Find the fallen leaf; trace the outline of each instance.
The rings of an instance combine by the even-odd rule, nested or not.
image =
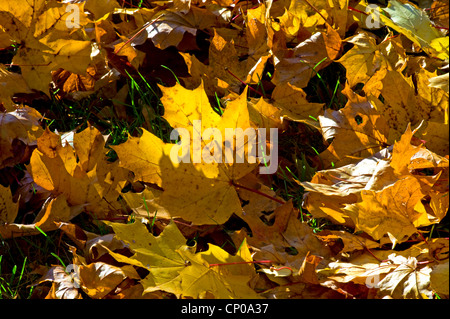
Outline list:
[[[258,298],[257,294],[247,286],[247,282],[254,272],[253,266],[249,264],[232,264],[252,260],[245,241],[236,256],[231,256],[220,248],[211,244],[206,252],[194,253],[195,247],[186,246],[186,241],[174,223],[170,222],[159,236],[155,237],[148,232],[144,224],[137,222],[128,225],[107,222],[113,228],[116,236],[127,243],[134,253],[130,258],[110,251],[111,255],[118,261],[145,268],[151,272],[142,281],[146,293],[158,290],[162,290],[173,293],[179,296],[198,298],[208,292],[213,294],[215,298]],[[216,265],[230,263],[232,265]]]
[[[249,84],[257,84],[263,76],[262,73],[269,57],[268,53],[259,57],[249,58],[243,60],[239,58],[238,49],[233,40],[228,41],[215,29],[214,34],[209,48],[208,61],[208,66],[198,60],[195,56],[184,53],[180,53],[184,59],[191,77],[182,79],[189,90],[198,87],[202,82],[208,95],[214,95],[215,92],[220,95],[224,95],[229,91],[239,93],[241,87],[245,86],[242,82]]]
[[[253,100],[248,103],[249,116],[250,120],[254,127],[259,128],[263,128],[267,129],[274,128],[283,128],[283,121],[281,115],[281,111],[276,107],[265,100],[262,97],[258,100]]]
[[[323,258],[319,256],[312,255],[308,254],[305,258],[301,267],[297,275],[299,276],[300,280],[301,281],[306,283],[315,284],[319,284],[319,281],[316,272],[316,268],[319,264]]]
[[[165,208],[158,204],[158,200],[162,193],[162,191],[146,187],[143,191],[138,193],[132,192],[122,193],[121,195],[124,200],[127,204],[133,211],[137,215],[142,217],[149,218],[153,217],[157,215],[159,218],[163,218],[170,219],[171,217],[170,213],[165,210]]]
[[[275,221],[272,226],[264,225],[261,221],[259,226],[255,223],[250,224],[251,230],[255,229],[256,234],[255,238],[248,238],[249,245],[259,247],[253,257],[256,260],[270,260],[275,264],[291,268],[291,271],[297,271],[301,268],[304,259],[309,253],[324,258],[326,261],[330,256],[330,252],[328,248],[322,245],[320,241],[316,238],[311,229],[307,224],[300,221],[297,217],[298,212],[293,206],[291,201],[276,209]],[[266,235],[261,241],[261,239],[265,231]]]
[[[94,20],[98,20],[107,14],[113,12],[115,8],[119,8],[121,7],[117,1],[115,0],[89,0],[85,1],[85,9],[92,13],[94,16]]]
[[[316,32],[311,37],[297,45],[294,49],[276,50],[274,54],[278,60],[275,64],[275,71],[272,80],[275,85],[279,85],[289,83],[299,88],[303,88],[307,86],[310,79],[315,76],[318,71],[324,68],[332,62],[339,54],[341,46],[341,40],[339,34],[331,28],[327,28],[327,32]]]
[[[0,83],[2,84],[0,87],[0,105],[3,104],[7,112],[12,112],[16,109],[15,104],[11,99],[15,93],[32,93],[21,74],[15,73],[8,71],[4,65],[0,63]]]
[[[200,138],[200,133],[209,128],[214,128],[226,136],[225,129],[238,128],[245,129],[250,127],[249,117],[245,91],[235,100],[229,103],[225,112],[220,116],[212,110],[202,86],[193,91],[185,89],[180,85],[170,88],[162,88],[163,94],[162,101],[165,107],[165,112],[164,116],[172,127],[186,129],[189,133],[189,154],[178,164],[172,162],[170,154],[174,144],[165,144],[157,137],[145,131],[141,138],[131,138],[125,143],[114,147],[119,157],[121,165],[137,173],[137,178],[143,181],[155,183],[162,187],[164,191],[157,202],[173,217],[181,217],[196,224],[220,224],[224,222],[234,213],[238,213],[242,208],[233,184],[254,169],[259,163],[230,163],[222,162],[223,154],[214,154],[221,159],[207,163],[196,157],[208,145],[203,138],[198,146],[194,140],[197,133]],[[226,141],[220,141],[219,151],[226,150]],[[248,151],[246,142],[243,150],[245,156]],[[200,126],[195,125],[194,121],[201,121]],[[149,148],[145,145],[151,145],[152,152],[148,152]],[[212,200],[219,205],[210,205]],[[148,177],[139,173],[143,171]]]
[[[394,70],[400,72],[406,67],[406,57],[405,50],[398,39],[386,37],[384,41],[377,45],[375,39],[366,32],[362,32],[346,40],[346,42],[354,44],[354,47],[341,57],[337,62],[341,63],[347,70],[347,77],[350,87],[354,87],[357,83],[366,83],[378,70]]]
[[[155,46],[161,49],[164,49],[170,46],[177,46],[182,40],[184,35],[188,33],[194,36],[197,34],[197,30],[203,30],[209,28],[213,25],[217,27],[226,22],[220,16],[211,11],[206,9],[193,6],[187,13],[179,12],[175,9],[168,9],[159,13],[158,15],[153,17],[155,21],[146,27],[147,37],[151,39]]]
[[[399,141],[394,144],[392,152],[392,158],[390,166],[392,167],[397,175],[409,175],[410,171],[415,169],[432,168],[443,168],[448,167],[449,163],[448,159],[438,155],[428,150],[422,145],[416,146],[411,144],[413,133],[409,125]]]
[[[17,216],[19,208],[18,203],[14,203],[10,189],[8,187],[4,187],[0,184],[0,221],[3,227],[3,224],[13,223]]]
[[[366,190],[361,191],[361,198],[357,203],[347,205],[344,209],[353,220],[357,230],[362,230],[377,240],[381,239],[384,235],[388,235],[394,245],[407,239],[408,237],[417,232],[414,222],[420,218],[420,214],[414,210],[414,206],[425,196],[426,192],[421,184],[413,176],[399,181],[392,185],[384,188],[383,191],[377,192]]]
[[[288,82],[289,83],[278,85],[276,86],[272,93],[272,97],[275,106],[281,109],[281,114],[289,119],[310,124],[313,122],[311,117],[316,118],[323,113],[324,103],[310,103],[306,98],[306,93],[300,88],[294,86]],[[315,122],[311,126],[318,126]]]
[[[73,273],[67,273],[63,266],[54,266],[49,269],[46,274],[43,275],[38,282],[39,283],[48,281],[52,282],[52,287],[46,298],[47,299],[83,299],[78,289],[79,287],[76,278]]]
[[[385,147],[389,130],[385,119],[369,101],[357,103],[349,101],[344,108],[337,111],[327,109],[324,115],[319,117],[319,121],[325,141],[326,140],[332,139],[330,146],[323,152],[320,155],[324,163],[325,168],[332,166],[342,166],[373,155]]]
[[[412,257],[395,256],[395,254],[391,254],[388,258],[396,267],[393,271],[386,275],[378,284],[381,293],[387,293],[395,299],[419,299],[425,296],[430,300],[432,297],[431,290],[429,290],[431,268],[426,265],[425,267],[419,269],[416,258]]]
[[[111,205],[116,205],[116,209],[120,209],[120,204],[116,201],[127,179],[128,172],[118,166],[117,162],[109,163],[105,157],[104,138],[96,128],[90,127],[81,132],[74,135],[74,146],[67,144],[63,147],[60,137],[47,129],[38,142],[38,148],[33,153],[28,168],[32,175],[35,182],[46,190],[50,191],[56,196],[64,194],[70,206],[80,206],[85,210],[103,216],[111,211]]]
[[[449,73],[446,73],[439,76],[436,76],[429,79],[429,85],[430,87],[439,88],[441,89],[448,94],[449,92]]]
[[[437,265],[438,266],[433,267],[432,271],[430,274],[430,280],[432,289],[442,298],[448,298],[449,294],[449,267],[448,260],[446,263],[442,263]]]
[[[6,113],[0,113],[0,124],[1,128],[0,135],[0,149],[2,150],[0,154],[0,168],[7,166],[13,166],[20,163],[26,159],[27,148],[34,147],[37,145],[37,140],[43,132],[39,122],[42,118],[42,116],[39,112],[32,108],[26,106],[18,108],[13,111]]]
[[[119,284],[127,278],[138,279],[140,278],[136,271],[132,266],[128,265],[119,268],[102,262],[97,262],[86,265],[79,265],[77,273],[78,274],[81,288],[89,297],[96,299],[101,299],[116,288]]]
[[[359,250],[379,248],[380,244],[374,241],[359,235],[352,234],[345,231],[335,231],[325,230],[320,232],[317,236],[320,239],[336,253],[350,253]],[[342,245],[339,245],[339,241],[342,241]],[[336,246],[336,249],[333,249],[333,246]]]
[[[316,27],[317,25],[326,23],[322,17],[328,17],[330,14],[330,9],[331,3],[323,0],[313,0],[308,3],[304,2],[290,2],[289,7],[286,9],[300,19],[300,23],[303,27],[308,28]],[[316,8],[316,10],[313,9]]]
[[[396,0],[390,0],[387,8],[381,9],[390,15],[390,19],[386,16],[381,14],[379,17],[384,24],[403,34],[422,48],[426,50],[431,48],[430,43],[431,45],[432,40],[441,36],[438,30],[432,26],[431,22],[425,12],[416,8],[412,3],[402,3]]]
[[[26,3],[16,0],[0,4],[0,16],[2,16],[2,27],[11,39],[21,44],[13,59],[13,63],[20,66],[23,77],[30,88],[39,90],[49,95],[49,85],[51,81],[51,71],[62,68],[75,73],[84,74],[91,59],[91,55],[95,50],[91,42],[84,39],[76,32],[71,32],[71,29],[67,28],[66,21],[73,21],[71,9],[67,10],[68,3],[62,4],[55,1],[36,1],[32,3]],[[79,28],[87,23],[87,18],[83,11],[84,4],[70,4],[71,6],[77,6],[79,14],[77,22],[74,22],[74,27]]]
[[[415,79],[411,78],[406,78],[400,73],[395,71],[381,70],[376,73],[365,85],[363,89],[371,102],[373,102],[379,112],[386,115],[387,122],[391,129],[389,136],[389,144],[401,137],[409,122],[414,127],[418,126],[422,121],[437,123],[448,123],[448,101],[447,94],[442,90],[429,87],[428,82],[432,74],[422,69],[416,73]],[[434,132],[440,135],[440,142],[444,142],[446,135],[445,130]],[[439,149],[439,142],[434,142],[430,139],[434,149]],[[373,97],[378,98],[381,94],[385,103],[379,103]],[[442,146],[448,148],[448,142]],[[395,87],[390,83],[396,83]]]

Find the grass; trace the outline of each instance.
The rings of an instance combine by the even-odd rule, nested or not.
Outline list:
[[[5,297],[9,299],[14,299],[18,296],[18,292],[22,285],[22,280],[25,269],[27,262],[27,257],[25,257],[21,269],[19,273],[18,271],[17,265],[13,266],[10,276],[0,277],[0,299],[3,299]],[[2,273],[1,265],[2,263],[3,255],[0,255],[0,276]],[[30,288],[30,295],[32,291]]]
[[[35,273],[39,266],[50,266],[59,264],[63,266],[70,264],[72,259],[71,255],[67,250],[67,248],[62,245],[60,232],[49,232],[49,234],[43,233],[37,236],[14,238],[6,240],[0,238],[0,299],[28,299],[32,298],[34,292],[34,288],[33,284],[41,277],[41,274]]]

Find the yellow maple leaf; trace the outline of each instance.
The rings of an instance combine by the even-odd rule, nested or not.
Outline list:
[[[5,107],[8,112],[14,111],[16,109],[15,104],[11,101],[12,96],[16,93],[32,93],[32,92],[26,83],[22,75],[8,71],[4,65],[0,63],[0,83],[3,83],[0,87],[0,103]]]
[[[199,61],[194,55],[190,55],[186,53],[180,53],[184,59],[192,78],[182,78],[186,84],[187,88],[192,89],[198,87],[203,81],[207,95],[212,95],[216,92],[222,96],[229,91],[237,93],[243,85],[241,81],[248,84],[257,84],[263,76],[262,73],[270,55],[264,51],[265,54],[251,54],[246,60],[240,60],[238,52],[238,48],[235,44],[235,39],[226,40],[215,28],[213,38],[212,38],[208,56],[210,64],[206,65]]]
[[[311,181],[299,183],[308,191],[304,199],[304,207],[316,217],[327,217],[335,221],[364,231],[376,239],[380,239],[385,235],[389,235],[393,242],[401,241],[416,232],[417,228],[439,222],[446,214],[449,205],[443,200],[449,192],[443,185],[448,177],[448,160],[431,152],[424,147],[411,145],[412,132],[409,128],[402,137],[400,141],[394,144],[392,150],[386,149],[355,164],[350,164],[342,167],[317,172]],[[424,169],[433,170],[433,175],[429,177],[419,172]],[[422,200],[429,195],[431,199],[429,203]]]
[[[379,70],[391,70],[402,71],[406,66],[406,56],[405,51],[399,39],[386,37],[384,41],[377,45],[375,39],[366,32],[362,32],[345,41],[354,44],[354,47],[341,57],[337,62],[341,63],[346,69],[347,79],[351,88],[359,83],[364,83],[368,80]]]
[[[364,231],[376,240],[381,239],[384,235],[388,235],[394,245],[398,242],[403,241],[411,235],[417,232],[414,222],[420,217],[420,213],[415,211],[414,207],[425,196],[426,192],[423,186],[418,180],[413,177],[409,177],[398,181],[391,186],[385,187],[382,191],[376,192],[364,189],[361,193],[361,200],[354,204],[346,205],[345,210],[355,223],[356,229]]]
[[[81,205],[84,209],[101,216],[105,216],[115,209],[120,209],[120,203],[116,202],[120,191],[127,179],[127,171],[119,167],[117,162],[109,163],[105,157],[104,139],[100,132],[91,126],[78,134],[74,134],[73,145],[67,144],[62,146],[61,137],[47,129],[38,141],[38,147],[32,154],[28,168],[35,182],[43,188],[52,192],[55,196],[64,195],[71,206]]]
[[[399,175],[408,175],[413,169],[436,168],[445,168],[449,166],[449,162],[447,158],[438,155],[428,150],[422,145],[417,146],[410,144],[414,133],[408,124],[407,129],[399,141],[394,144],[392,154],[391,167],[394,168],[395,173]]]
[[[274,101],[274,106],[280,108],[281,114],[289,119],[307,123],[318,128],[318,123],[312,120],[311,117],[316,118],[323,113],[324,103],[310,103],[306,98],[306,93],[300,88],[294,86],[288,82],[276,86],[272,93],[272,98]]]
[[[177,129],[184,129],[189,133],[189,137],[181,136],[181,143],[187,144],[187,154],[179,154],[183,149],[183,145],[166,144],[157,137],[145,130],[141,138],[130,138],[127,142],[113,147],[119,157],[122,166],[134,171],[137,179],[159,185],[164,191],[157,202],[167,210],[173,217],[178,216],[197,224],[224,223],[232,214],[241,211],[240,202],[233,184],[258,166],[257,162],[244,161],[240,164],[233,160],[227,163],[227,150],[234,151],[242,156],[242,160],[249,157],[248,141],[238,145],[236,141],[241,134],[238,130],[232,141],[233,145],[226,146],[227,140],[215,141],[216,135],[227,136],[227,130],[241,129],[245,132],[246,128],[251,128],[246,98],[246,89],[236,100],[229,102],[225,111],[221,116],[214,112],[211,107],[202,86],[193,91],[185,89],[180,85],[169,88],[160,87],[164,94],[161,99],[165,108],[165,117],[171,126]],[[207,129],[214,131],[212,139],[204,134]],[[178,157],[179,163],[173,162],[173,157]]]
[[[376,72],[368,82],[364,85],[363,90],[379,112],[385,115],[386,120],[390,127],[390,131],[388,141],[391,143],[400,138],[409,123],[416,128],[423,120],[424,122],[416,137],[424,137],[428,134],[427,138],[423,138],[430,141],[429,148],[435,152],[439,151],[440,155],[446,155],[446,149],[448,149],[448,128],[448,106],[448,95],[443,89],[430,87],[428,81],[434,74],[420,68],[413,77],[405,77],[402,73],[385,69]],[[384,103],[379,102],[380,95],[382,96]],[[431,130],[426,127],[430,125]],[[396,83],[395,87],[391,83]]]
[[[302,26],[306,28],[311,28],[317,25],[323,24],[327,21],[324,21],[323,17],[328,18],[329,14],[328,10],[330,9],[329,2],[325,0],[312,0],[308,3],[303,1],[291,1],[289,5],[288,11],[292,13],[299,18]]]
[[[319,121],[325,140],[332,139],[332,143],[325,151],[320,154],[326,168],[330,167],[333,162],[335,166],[342,166],[373,155],[386,146],[388,131],[388,127],[384,118],[369,101],[359,102],[354,102],[349,100],[345,107],[337,111],[326,109],[324,116],[319,116]]]
[[[186,246],[186,240],[172,220],[157,238],[149,233],[145,225],[138,220],[132,224],[122,224],[107,222],[113,229],[117,238],[128,244],[134,255],[129,257],[110,251],[109,252],[117,261],[145,268],[151,272],[141,282],[144,287],[144,292],[163,290],[181,297],[188,297],[199,298],[210,292],[215,298],[258,298],[257,294],[246,284],[255,273],[253,265],[244,263],[252,260],[247,244],[243,242],[236,256],[232,256],[217,246],[210,244],[208,250],[195,254],[195,247]],[[227,264],[222,267],[218,264]]]

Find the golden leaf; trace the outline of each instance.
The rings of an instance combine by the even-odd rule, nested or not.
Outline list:
[[[251,263],[246,264],[241,262],[252,261],[247,245],[243,242],[236,256],[232,256],[217,246],[210,244],[208,250],[200,253],[194,253],[195,247],[186,246],[186,241],[174,222],[170,222],[159,236],[155,237],[147,231],[146,226],[138,221],[131,224],[107,223],[113,228],[117,238],[126,242],[134,253],[130,258],[111,251],[109,252],[117,261],[145,268],[151,272],[141,281],[146,292],[162,290],[173,293],[178,296],[199,298],[209,292],[216,298],[258,298],[258,295],[246,284],[254,273],[254,269]]]

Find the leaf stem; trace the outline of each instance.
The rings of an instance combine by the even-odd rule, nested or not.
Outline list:
[[[230,183],[235,187],[247,190],[248,191],[252,192],[270,199],[281,204],[285,204],[286,202],[282,200],[269,195],[262,192],[258,190],[250,188],[247,187],[236,183],[233,181]]]
[[[369,15],[367,12],[363,12],[363,11],[357,9],[350,6],[348,6],[348,10],[360,13],[366,15],[366,16]]]
[[[382,262],[384,262],[376,256],[375,255],[366,245],[363,245],[365,250],[367,250],[367,252],[373,256],[377,261],[381,263]]]
[[[272,263],[272,261],[270,260],[256,260],[258,261],[238,262],[220,263],[218,263],[210,264],[209,267],[220,266],[234,265],[241,264],[258,263]]]
[[[361,182],[348,180],[342,179],[337,177],[330,174],[329,175],[330,177],[334,179],[348,183],[362,184],[366,184],[365,182]]]
[[[419,230],[417,230],[417,232],[425,243],[426,245],[430,245],[429,244],[427,240]]]
[[[327,24],[332,28],[333,28],[332,26],[325,17],[321,14],[319,10],[312,5],[308,0],[304,0],[310,7],[320,15],[325,22]]]
[[[150,23],[148,22],[142,26],[140,30],[127,41],[119,48],[114,52],[114,54],[118,54],[121,49],[135,38],[149,26],[151,25],[160,19],[165,14],[162,14],[159,16],[154,20]]]
[[[289,266],[284,266],[277,268],[276,268],[272,266],[271,268],[270,266],[270,270],[275,271],[279,271],[284,269],[288,269],[289,270],[293,273],[293,272],[292,268],[288,267]]]
[[[244,85],[247,86],[248,86],[249,89],[254,92],[261,96],[263,96],[264,95],[250,86],[245,82],[243,81],[229,70],[228,67],[225,67],[225,70],[232,76]]]

